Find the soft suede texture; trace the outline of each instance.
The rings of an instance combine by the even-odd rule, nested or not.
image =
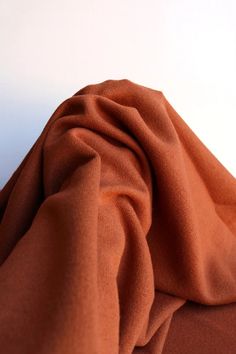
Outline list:
[[[236,179],[207,148],[170,104],[162,92],[125,79],[121,80],[108,80],[84,87],[60,104],[49,119],[38,138],[0,192],[0,352],[4,354],[178,354],[236,354]]]

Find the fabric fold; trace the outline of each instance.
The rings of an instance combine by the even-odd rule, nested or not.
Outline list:
[[[5,354],[93,354],[165,353],[165,343],[175,315],[191,302],[215,309],[236,302],[236,180],[197,136],[175,110],[162,92],[125,80],[109,80],[86,86],[60,104],[49,119],[40,135],[0,192],[0,346]],[[192,353],[198,353],[194,347]]]

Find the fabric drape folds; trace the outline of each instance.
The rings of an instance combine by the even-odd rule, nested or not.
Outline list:
[[[108,80],[84,87],[60,104],[47,122],[38,138],[0,192],[0,353],[11,354],[144,354],[150,353],[179,354],[203,353],[234,354],[236,350],[236,180],[197,136],[175,110],[162,92],[125,80]]]

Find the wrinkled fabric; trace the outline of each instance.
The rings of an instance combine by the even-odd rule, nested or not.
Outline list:
[[[174,109],[162,92],[125,79],[121,80],[109,80],[85,86],[59,105],[47,122],[38,138],[0,192],[0,347],[3,354],[174,354],[208,353],[229,354],[236,352],[236,179],[209,150]]]

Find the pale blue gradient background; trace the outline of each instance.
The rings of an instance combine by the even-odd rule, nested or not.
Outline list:
[[[236,76],[236,3],[232,0],[211,1],[201,0],[155,0],[149,1],[129,0],[111,1],[105,0],[95,1],[69,1],[0,0],[0,41],[1,45],[0,68],[1,72],[0,83],[1,94],[0,99],[0,189],[4,185],[43,129],[44,125],[60,103],[86,85],[109,79],[126,78],[136,82],[162,91],[177,111],[207,146],[232,174],[236,177],[236,138],[236,92],[235,88]]]

